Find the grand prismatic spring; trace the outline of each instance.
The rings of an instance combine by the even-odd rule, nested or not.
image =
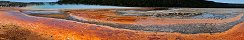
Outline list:
[[[131,1],[127,0],[105,0],[107,1],[101,0],[27,0],[29,1],[23,0],[0,0],[0,40],[244,40],[244,22],[244,4],[241,2],[237,2],[237,0],[233,1],[223,1],[215,0],[217,1],[209,0],[186,0],[182,1],[176,0],[171,1],[167,0],[150,0],[152,1],[144,0],[135,0]]]

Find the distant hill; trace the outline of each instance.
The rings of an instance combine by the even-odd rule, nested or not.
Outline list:
[[[122,6],[137,7],[191,7],[200,8],[198,7],[203,8],[207,7],[206,8],[212,7],[210,8],[244,8],[244,4],[232,4],[222,3],[218,3],[210,1],[202,0],[61,0],[57,3],[62,4],[90,4],[105,5],[109,5]]]

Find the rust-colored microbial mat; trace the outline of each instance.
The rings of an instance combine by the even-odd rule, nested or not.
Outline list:
[[[17,11],[0,11],[0,18],[1,18],[0,22],[2,26],[0,26],[0,40],[52,40],[244,40],[244,32],[243,13],[239,12],[236,12],[236,14],[230,14],[231,16],[222,15],[227,17],[223,18],[217,18],[213,17],[213,18],[209,17],[205,18],[204,16],[200,17],[197,17],[200,15],[213,15],[211,14],[199,14],[198,16],[194,16],[195,15],[188,17],[178,18],[161,15],[162,17],[137,16],[129,16],[117,14],[118,10],[74,10],[72,11],[68,11],[70,18],[70,20],[60,19],[51,18],[39,17],[31,16],[21,12]],[[191,29],[188,31],[185,29],[183,29],[187,27],[182,27],[180,26],[185,25],[191,27],[189,28],[194,28],[189,26],[193,26],[204,25],[199,27],[202,28],[212,28],[216,26],[217,28],[211,30],[221,30],[219,31],[204,31],[209,29],[198,29],[203,31],[199,31],[198,31],[194,29],[191,32]],[[184,31],[175,30],[160,30],[163,29],[174,29],[172,28],[177,27],[179,26],[179,29]],[[149,27],[153,27],[157,26],[159,30],[151,30],[154,29]],[[125,27],[127,26],[119,26],[121,25],[128,25],[129,28],[122,28]],[[130,27],[137,28],[142,28],[140,29],[130,29]],[[220,29],[223,28],[223,27],[228,29]],[[220,16],[223,13],[219,13]],[[222,27],[221,26],[221,25],[226,25]],[[118,26],[119,27],[114,27],[114,26]],[[178,25],[178,26],[174,26],[174,25]],[[218,12],[213,12],[216,13]],[[175,15],[178,16],[180,15]],[[210,26],[205,26],[208,25]]]
[[[83,22],[91,23],[96,24],[109,26],[117,28],[129,29],[134,30],[138,30],[160,32],[173,32],[188,33],[186,34],[193,33],[209,33],[222,32],[227,30],[231,28],[235,25],[241,22],[242,22],[243,13],[219,13],[213,12],[213,13],[195,12],[197,13],[192,12],[192,14],[188,12],[180,10],[176,11],[174,12],[176,13],[166,12],[171,10],[161,10],[149,12],[145,12],[145,10],[140,11],[136,12],[138,10],[130,10],[126,11],[116,10],[74,10],[68,12],[70,15],[70,19],[77,20]],[[195,11],[200,10],[201,10],[205,11],[202,9],[190,9]],[[173,16],[177,16],[182,18],[180,18],[172,17]],[[180,13],[176,14],[178,13],[176,12],[182,12]],[[163,11],[164,12],[159,12],[159,11]],[[188,16],[185,16],[183,15],[187,15]],[[225,18],[220,18],[223,17]],[[186,10],[185,8],[184,10]],[[167,13],[164,13],[165,12]],[[154,15],[155,14],[157,15]],[[229,15],[226,15],[227,14]],[[212,15],[214,16],[211,16]],[[162,17],[159,17],[160,16]]]

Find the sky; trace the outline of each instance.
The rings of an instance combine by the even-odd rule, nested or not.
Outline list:
[[[224,3],[231,3],[240,4],[244,4],[244,0],[210,0],[208,1],[212,1]]]

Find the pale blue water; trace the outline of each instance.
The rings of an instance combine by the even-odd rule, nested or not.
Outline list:
[[[99,5],[91,5],[77,4],[62,4],[64,5],[54,4],[52,5],[48,3],[44,3],[44,5],[35,5],[27,6],[26,8],[40,9],[96,9],[109,8],[129,8],[129,7],[115,6]],[[60,0],[0,0],[0,1],[4,1],[17,2],[22,2],[26,3],[33,2],[56,2]]]
[[[18,2],[56,2],[60,0],[0,0],[1,1],[5,1]],[[244,4],[244,0],[209,0],[207,1],[211,1],[223,3],[231,3],[240,4]]]
[[[125,7],[117,6],[113,6],[99,5],[91,5],[77,4],[65,4],[61,5],[57,4],[52,5],[48,4],[46,4],[42,5],[30,6],[26,7],[29,8],[42,9],[97,9],[110,8],[131,8],[129,7]]]
[[[90,9],[94,8],[92,9],[106,8],[129,8],[127,7],[118,6],[114,6],[100,5],[91,5],[77,4],[69,4],[61,5],[53,4],[55,5],[45,4],[43,5],[35,5],[29,6],[26,8],[31,8],[46,9]],[[60,0],[0,0],[0,1],[4,1],[17,2],[27,2],[25,3],[32,2],[56,2]],[[223,3],[231,3],[240,4],[244,4],[244,0],[209,0],[207,1],[211,1]]]

